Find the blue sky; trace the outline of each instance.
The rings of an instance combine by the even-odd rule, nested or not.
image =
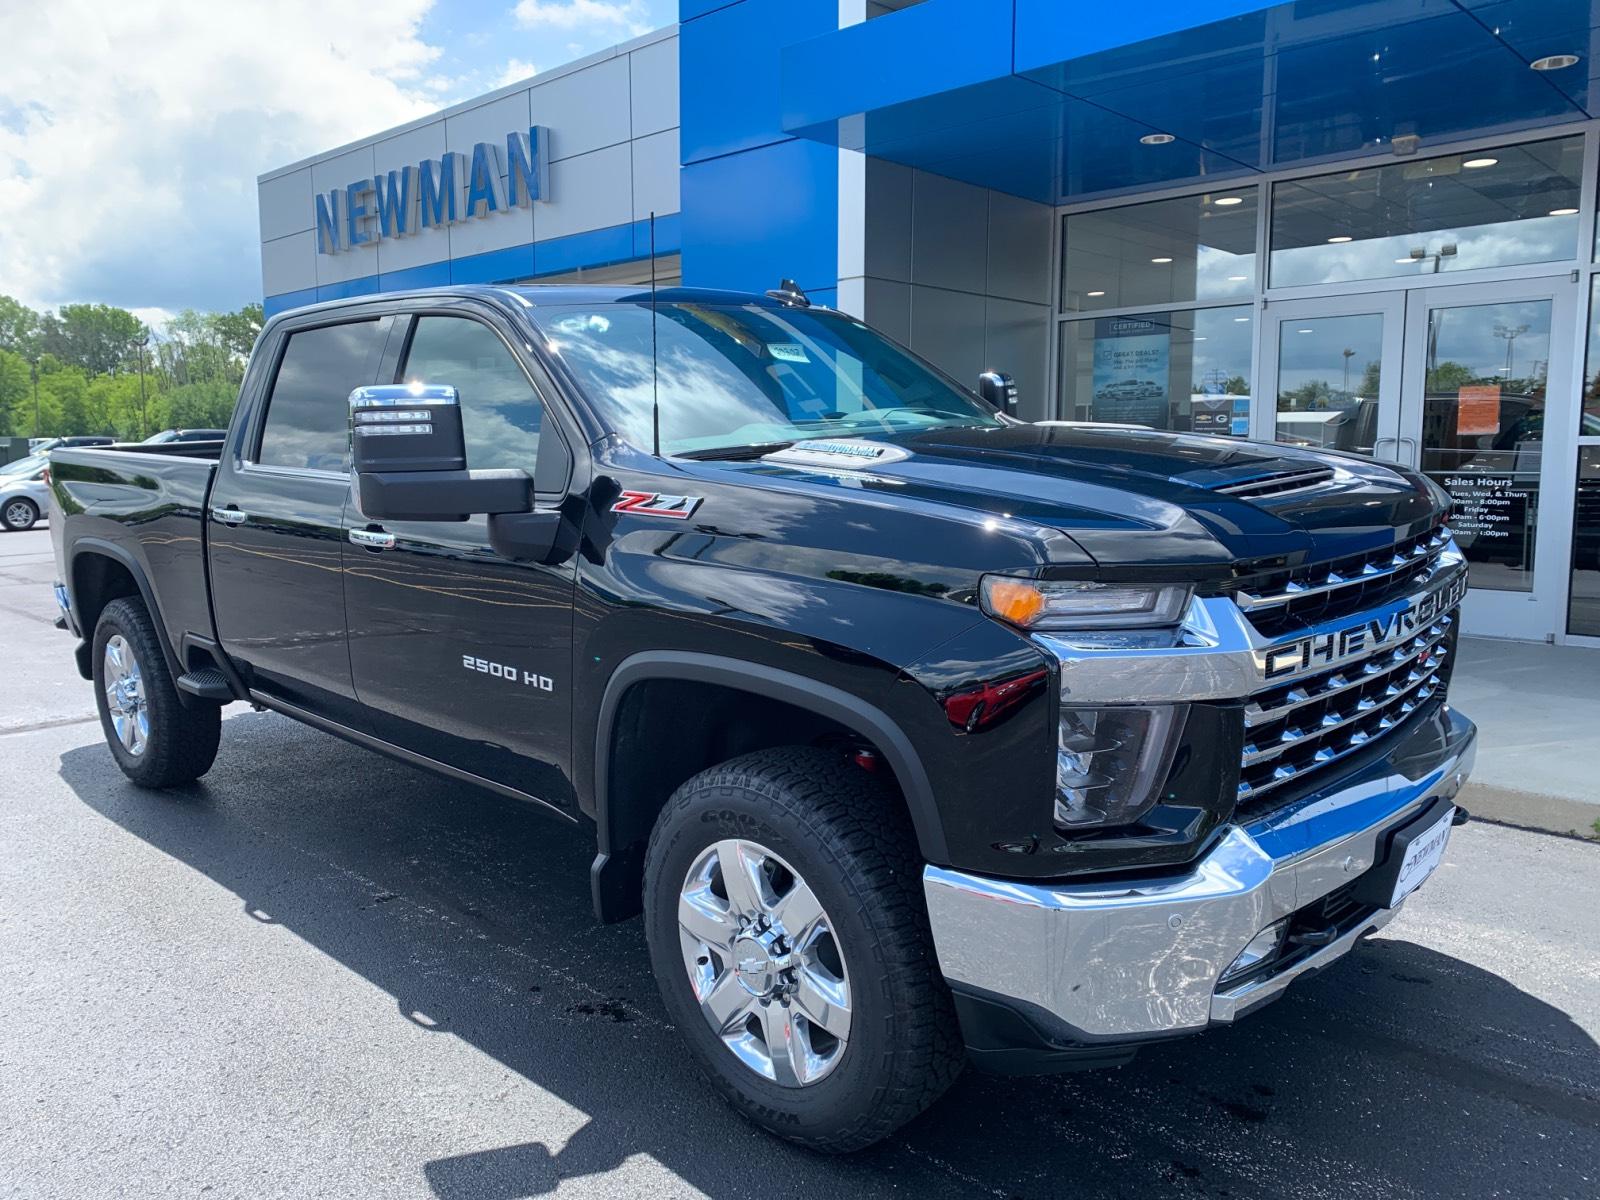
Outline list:
[[[0,14],[0,40],[9,50],[0,81],[0,291],[39,307],[94,300],[132,308],[154,323],[183,308],[230,309],[261,297],[255,176],[264,171],[375,132],[673,22],[678,0],[362,0],[55,0]]]

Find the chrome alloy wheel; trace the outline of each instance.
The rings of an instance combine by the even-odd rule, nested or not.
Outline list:
[[[756,842],[727,838],[708,847],[688,870],[679,898],[678,920],[683,961],[703,1016],[732,1053],[752,1071],[785,1087],[803,1087],[820,1081],[838,1065],[846,1048],[851,1025],[851,1001],[847,971],[830,920],[810,886],[778,856]]]
[[[119,633],[109,639],[104,647],[103,684],[113,728],[124,749],[132,756],[142,755],[148,743],[150,730],[148,710],[141,670],[131,646]]]
[[[19,500],[9,505],[5,511],[5,521],[11,528],[25,529],[30,528],[36,518],[34,507],[27,502]]]

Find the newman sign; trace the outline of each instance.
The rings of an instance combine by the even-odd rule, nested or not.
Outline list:
[[[314,197],[317,252],[328,255],[367,245],[385,238],[400,238],[465,220],[481,218],[548,199],[548,129],[535,125],[525,133],[508,133],[503,146],[479,141],[469,155],[453,152],[371,178],[364,178]]]

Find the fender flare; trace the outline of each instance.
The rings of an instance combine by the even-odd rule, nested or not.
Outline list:
[[[947,844],[931,781],[910,739],[887,714],[853,694],[795,673],[719,656],[685,651],[645,651],[627,657],[612,673],[600,703],[594,752],[594,815],[599,852],[590,875],[597,909],[604,916],[617,899],[606,881],[610,867],[622,870],[629,848],[612,845],[610,810],[610,760],[615,721],[623,697],[633,685],[656,678],[717,684],[791,704],[829,718],[869,739],[881,751],[900,785],[923,856],[934,863],[948,862]]]
[[[185,672],[173,648],[152,586],[142,565],[121,545],[95,537],[80,537],[72,543],[68,555],[67,572],[73,618],[83,636],[85,645],[93,642],[94,630],[86,625],[80,608],[76,576],[80,558],[88,553],[109,557],[128,570],[151,617],[170,673],[175,680]]]

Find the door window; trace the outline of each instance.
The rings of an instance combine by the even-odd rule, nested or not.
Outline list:
[[[520,468],[533,474],[537,461],[543,417],[541,400],[514,355],[492,329],[476,320],[450,316],[423,316],[417,320],[403,374],[403,381],[452,386],[458,391],[469,469]]]
[[[373,382],[384,343],[383,323],[376,319],[300,330],[290,335],[274,381],[256,461],[267,466],[347,472],[349,468],[348,401],[350,391]]]
[[[1378,441],[1384,331],[1384,316],[1373,313],[1314,317],[1301,320],[1286,319],[1279,323],[1276,440],[1306,447],[1373,454]]]
[[[1471,583],[1477,589],[1532,592],[1552,317],[1551,300],[1531,300],[1508,303],[1434,307],[1428,313],[1421,437],[1421,468],[1455,498],[1451,526],[1471,565]]]

